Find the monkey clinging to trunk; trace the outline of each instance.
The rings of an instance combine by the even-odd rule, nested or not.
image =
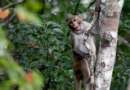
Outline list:
[[[67,24],[71,30],[71,36],[72,40],[71,41],[73,53],[74,59],[73,70],[76,80],[76,90],[80,90],[81,86],[81,80],[84,81],[86,90],[89,90],[90,73],[89,62],[89,61],[91,57],[89,54],[89,53],[88,49],[84,46],[82,42],[83,42],[83,40],[85,33],[86,32],[88,27],[89,27],[90,23],[87,22],[83,20],[83,19],[82,15],[78,14],[80,15],[77,15],[70,17],[67,23]],[[94,41],[94,37],[92,36],[97,35],[99,35],[99,24],[98,20],[97,20],[94,26],[90,32],[88,37],[87,42],[90,46],[92,50],[94,58],[95,60],[96,58],[96,49]]]

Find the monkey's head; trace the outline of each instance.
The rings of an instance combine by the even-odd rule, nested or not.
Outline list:
[[[72,31],[76,33],[80,33],[83,32],[81,28],[81,23],[83,20],[83,18],[81,14],[77,15],[75,15],[69,18],[68,22],[67,23],[67,24]]]

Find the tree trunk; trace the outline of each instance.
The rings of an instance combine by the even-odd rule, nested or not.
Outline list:
[[[112,77],[112,74],[114,66],[116,53],[117,39],[118,27],[121,10],[124,2],[124,0],[106,0],[105,7],[103,11],[103,14],[101,26],[101,33],[100,35],[101,39],[99,51],[98,58],[96,66],[95,79],[95,90],[110,90],[110,86]]]

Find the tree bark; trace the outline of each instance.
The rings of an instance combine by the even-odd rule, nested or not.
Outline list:
[[[116,52],[118,29],[119,20],[121,11],[124,1],[125,0],[106,0],[105,7],[103,11],[103,15],[101,25],[101,29],[100,36],[101,38],[99,50],[97,64],[96,64],[95,81],[95,90],[110,90],[110,86],[111,82],[113,69],[114,67]]]

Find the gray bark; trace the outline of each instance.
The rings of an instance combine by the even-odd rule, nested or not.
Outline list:
[[[118,27],[120,15],[124,0],[116,1],[118,0],[106,0],[105,5],[105,7],[103,11],[103,15],[101,25],[101,33],[100,35],[101,39],[99,51],[98,56],[98,60],[96,65],[95,80],[95,90],[110,90],[110,86],[112,77],[112,74],[114,66],[116,53],[117,39]]]

